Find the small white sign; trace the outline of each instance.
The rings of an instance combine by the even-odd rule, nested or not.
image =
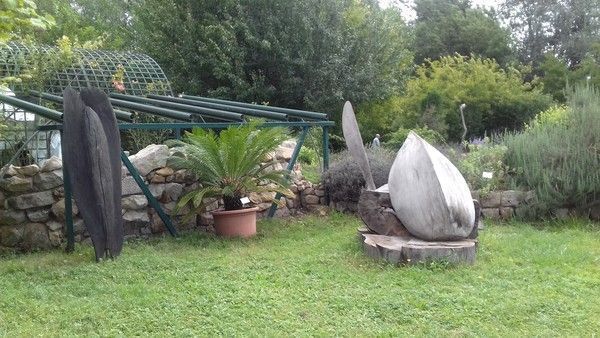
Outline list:
[[[493,177],[493,172],[485,172],[485,170],[482,174],[482,177],[488,179],[492,179]]]
[[[240,199],[241,203],[244,204],[250,203],[250,199],[248,197],[244,197]]]

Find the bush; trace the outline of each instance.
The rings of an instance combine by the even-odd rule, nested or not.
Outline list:
[[[462,155],[457,162],[457,167],[467,182],[471,190],[477,190],[482,194],[496,190],[505,189],[509,172],[509,168],[505,163],[505,156],[507,151],[507,147],[503,145],[492,145],[485,143],[481,145],[469,145],[470,152]],[[483,172],[492,172],[492,178],[483,178]]]
[[[594,88],[579,87],[569,96],[568,103],[567,118],[565,123],[532,123],[535,127],[527,129],[523,133],[507,135],[504,140],[508,148],[506,160],[509,166],[519,168],[521,174],[515,177],[515,183],[536,191],[537,200],[535,207],[538,212],[546,214],[554,208],[566,207],[577,208],[584,210],[600,200],[600,140],[600,97]]]
[[[358,202],[361,190],[365,187],[365,182],[361,170],[348,151],[344,151],[333,156],[329,169],[322,175],[322,181],[329,193],[332,201],[337,202],[343,201],[348,202]],[[369,160],[374,181],[376,186],[378,187],[387,183],[389,172],[395,157],[395,153],[383,148],[377,148],[373,149],[367,149],[367,155]]]
[[[529,124],[526,125],[526,129],[537,128],[542,127],[548,125],[565,125],[568,121],[568,107],[564,105],[554,105],[548,109],[536,115]]]
[[[445,143],[444,137],[439,133],[426,127],[410,129],[401,128],[390,134],[390,139],[384,142],[384,146],[393,150],[399,150],[404,142],[408,135],[411,130],[418,134],[422,138],[428,142],[432,144],[441,144]]]

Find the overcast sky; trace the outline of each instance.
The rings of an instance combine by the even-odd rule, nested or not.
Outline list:
[[[503,1],[501,0],[470,0],[474,7],[480,6],[481,7],[488,7],[486,8],[496,7]],[[400,6],[402,9],[404,18],[409,21],[415,19],[415,14],[413,10],[409,7],[405,6]],[[391,6],[399,6],[397,0],[379,0],[380,6],[384,8]]]

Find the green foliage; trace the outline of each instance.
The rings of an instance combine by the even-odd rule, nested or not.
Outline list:
[[[42,31],[54,25],[54,19],[48,15],[42,15],[37,12],[37,7],[34,1],[30,0],[0,0],[0,43],[12,40],[26,40],[32,38],[36,31]]]
[[[165,237],[126,244],[119,259],[95,264],[91,245],[77,245],[74,254],[58,251],[0,258],[0,335],[10,337],[56,336],[255,336],[259,337],[306,336],[426,336],[442,337],[451,336],[583,336],[592,337],[599,332],[600,297],[598,259],[600,255],[600,232],[597,225],[581,221],[572,222],[564,226],[541,229],[522,223],[498,225],[487,221],[485,231],[480,232],[476,264],[469,267],[420,266],[400,267],[373,261],[365,256],[357,242],[356,229],[363,224],[357,217],[335,213],[327,217],[319,216],[259,221],[258,236],[245,240],[229,240],[198,232],[185,234],[176,239]],[[99,311],[100,304],[109,304],[109,310]]]
[[[509,168],[505,163],[505,159],[507,147],[503,145],[484,144],[480,145],[469,145],[470,151],[460,156],[457,162],[457,167],[469,185],[471,190],[477,190],[482,194],[497,190],[502,190],[507,188],[507,183],[510,172]],[[483,178],[483,172],[492,172],[492,178]]]
[[[365,181],[361,170],[357,163],[346,150],[337,154],[333,157],[329,168],[322,176],[322,182],[329,193],[332,201],[337,202],[341,201],[350,202],[358,202],[361,190],[365,187]],[[375,185],[378,187],[387,183],[389,172],[395,158],[395,152],[380,147],[367,149],[367,153]]]
[[[285,128],[272,128],[258,129],[258,121],[240,126],[232,126],[222,131],[218,135],[212,130],[195,129],[190,133],[185,134],[183,141],[173,141],[169,143],[182,155],[173,157],[173,166],[178,169],[186,169],[197,176],[201,186],[182,197],[177,205],[178,209],[189,204],[192,208],[191,216],[204,208],[203,199],[210,197],[223,198],[226,210],[240,209],[242,205],[239,200],[250,192],[274,191],[289,195],[285,170],[270,170],[269,166],[274,163],[262,164],[268,154],[274,151],[286,138]]]
[[[512,52],[509,46],[509,32],[501,27],[499,21],[493,13],[486,12],[479,8],[470,8],[468,1],[454,0],[416,0],[415,7],[417,17],[414,32],[414,42],[415,60],[418,65],[427,60],[436,60],[443,56],[452,55],[456,53],[465,56],[476,55],[486,58],[494,59],[500,64],[505,65],[512,57]]]
[[[569,121],[569,116],[568,107],[564,105],[555,105],[536,115],[526,127],[527,129],[536,128],[542,128],[548,125],[559,125],[566,126]]]
[[[568,99],[567,123],[534,123],[534,127],[526,130],[522,133],[509,135],[505,138],[505,143],[508,147],[507,164],[523,173],[515,177],[516,183],[527,188],[535,190],[537,197],[537,210],[544,215],[554,208],[565,207],[574,207],[584,210],[600,200],[600,165],[600,98],[596,89],[578,86]]]
[[[430,129],[426,127],[413,128],[413,129],[400,128],[394,132],[389,135],[389,139],[383,143],[384,146],[391,149],[396,151],[401,148],[410,131],[414,131],[416,133],[422,138],[428,142],[432,144],[441,144],[446,143],[442,135],[435,131]]]
[[[405,95],[401,98],[401,105],[399,109],[402,113],[397,119],[397,124],[404,128],[413,128],[417,126],[425,126],[438,132],[448,140],[460,140],[463,130],[460,116],[459,107],[462,103],[466,103],[465,118],[468,130],[467,137],[481,136],[506,129],[517,129],[537,113],[547,108],[550,104],[550,97],[542,93],[536,82],[524,82],[523,78],[527,73],[527,69],[519,70],[512,68],[503,71],[494,60],[475,57],[469,58],[457,55],[444,57],[439,60],[430,62],[417,68],[416,75],[407,82]]]
[[[320,159],[318,154],[314,149],[304,146],[303,146],[299,154],[298,161],[303,164],[313,165],[317,165],[320,163]]]

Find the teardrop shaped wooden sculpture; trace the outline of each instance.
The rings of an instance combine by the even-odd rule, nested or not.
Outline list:
[[[100,118],[94,110],[86,105],[77,92],[67,87],[63,93],[64,104],[63,127],[63,144],[65,165],[69,171],[74,196],[87,229],[90,234],[94,247],[97,261],[107,256],[114,257],[120,253],[122,246],[123,239],[122,222],[115,219],[121,218],[120,209],[120,166],[118,175],[114,176],[114,163],[111,159],[110,143]],[[118,204],[115,197],[118,193],[119,199]],[[119,184],[115,184],[114,180],[119,180]]]
[[[389,187],[390,199],[397,217],[412,235],[423,240],[436,241],[465,239],[472,233],[475,221],[475,213],[473,201],[467,183],[456,167],[442,154],[415,133],[411,131],[396,157],[390,171],[388,183]]]

